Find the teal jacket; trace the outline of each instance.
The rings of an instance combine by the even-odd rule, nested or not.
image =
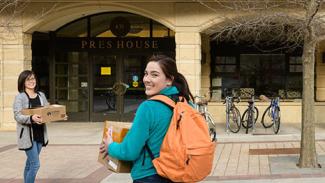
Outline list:
[[[153,175],[157,173],[152,163],[152,161],[147,151],[148,150],[144,151],[144,146],[146,142],[150,148],[155,157],[159,157],[160,148],[165,135],[168,129],[172,115],[172,110],[166,105],[157,101],[153,101],[147,100],[140,104],[140,105],[136,112],[134,120],[131,128],[125,137],[122,143],[113,143],[109,145],[108,150],[109,155],[115,158],[122,160],[133,161],[133,166],[131,172],[131,176],[133,180],[139,179],[148,176]],[[176,87],[169,87],[164,89],[159,93],[168,96],[174,95],[179,93]]]

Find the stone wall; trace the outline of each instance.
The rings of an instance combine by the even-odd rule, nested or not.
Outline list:
[[[201,38],[200,33],[194,31],[188,30],[179,30],[181,31],[176,31],[175,37],[176,45],[176,59],[178,70],[178,71],[184,75],[188,82],[191,91],[193,95],[200,95],[201,85]]]
[[[316,56],[316,66],[315,64],[316,72],[316,79],[315,83],[316,87],[316,101],[325,101],[325,41],[321,41],[319,44],[319,45]]]
[[[202,52],[201,59],[201,95],[207,97],[207,99],[209,99],[211,95],[210,90],[210,76],[211,70],[210,65],[211,61],[210,50],[210,40],[209,36],[205,34],[201,34],[202,45],[201,46],[202,49],[201,54]]]
[[[31,36],[27,34],[22,33],[22,28],[23,27],[19,26],[4,28],[0,35],[1,39],[0,46],[0,63],[1,67],[0,90],[0,130],[14,129],[16,124],[13,115],[12,107],[14,100],[14,98],[17,93],[17,80],[20,72],[26,69],[31,69]]]

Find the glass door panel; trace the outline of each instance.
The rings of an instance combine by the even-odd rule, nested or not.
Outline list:
[[[66,105],[66,110],[70,120],[77,121],[89,121],[89,96],[88,75],[88,71],[84,69],[88,67],[88,52],[60,52],[56,55],[54,76],[55,84],[55,99],[58,104]]]
[[[118,75],[117,58],[116,56],[106,55],[92,55],[92,63],[93,70],[92,68],[93,84],[93,89],[92,112],[93,110],[92,119],[93,121],[116,120],[118,113],[119,106],[117,100],[117,98],[113,91],[113,85],[116,83]]]
[[[147,57],[144,55],[129,55],[124,57],[123,62],[123,71],[122,82],[127,84],[129,86],[126,91],[126,92],[123,96],[123,109],[121,117],[121,120],[126,121],[130,121],[132,120],[137,109],[141,102],[143,102],[146,98],[143,81],[142,81],[146,64]]]

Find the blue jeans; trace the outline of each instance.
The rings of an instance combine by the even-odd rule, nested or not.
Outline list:
[[[165,178],[160,176],[157,174],[154,175],[148,176],[140,179],[134,180],[133,183],[171,183],[173,182]]]
[[[35,181],[36,175],[40,167],[40,164],[39,155],[41,151],[42,147],[42,143],[34,141],[33,140],[33,144],[32,148],[25,151],[27,158],[25,167],[24,172],[24,183],[34,183]]]

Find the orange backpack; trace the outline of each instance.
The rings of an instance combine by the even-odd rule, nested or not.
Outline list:
[[[175,182],[195,182],[200,181],[210,174],[212,167],[216,143],[211,141],[207,124],[202,115],[191,106],[188,103],[183,97],[180,97],[178,102],[175,103],[173,100],[166,96],[162,95],[157,95],[149,99],[151,100],[160,101],[169,106],[173,109],[173,114],[169,128],[164,138],[160,151],[160,157],[154,158],[153,154],[147,144],[145,146],[151,157],[153,164],[159,175],[167,178]]]

